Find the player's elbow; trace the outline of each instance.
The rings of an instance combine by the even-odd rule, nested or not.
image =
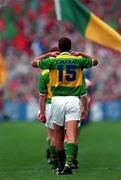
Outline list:
[[[31,64],[33,67],[37,67],[37,63],[34,59],[33,61],[32,59]]]
[[[96,66],[98,64],[98,60],[97,59],[93,59],[92,64],[94,66]]]

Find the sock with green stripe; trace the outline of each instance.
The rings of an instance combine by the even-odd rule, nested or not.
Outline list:
[[[73,160],[77,160],[78,150],[78,144],[75,144],[75,150],[73,158]]]
[[[67,148],[65,149],[66,153],[66,164],[70,165],[69,166],[69,168],[72,164],[74,155],[77,145],[78,144],[71,143],[67,143]]]

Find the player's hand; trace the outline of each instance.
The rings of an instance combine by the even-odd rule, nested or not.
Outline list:
[[[88,112],[89,111],[85,110],[81,113],[81,121],[86,120],[88,116]]]
[[[42,123],[46,123],[46,116],[44,114],[40,114],[39,119],[40,122]]]
[[[71,54],[71,55],[76,56],[80,56],[82,54],[79,52],[72,51]]]
[[[38,116],[37,114],[39,122],[42,123],[46,123],[46,118],[45,114],[41,114],[39,110],[38,112]]]
[[[55,57],[59,55],[61,53],[58,51],[54,51],[56,52],[50,52],[49,54],[51,57]]]

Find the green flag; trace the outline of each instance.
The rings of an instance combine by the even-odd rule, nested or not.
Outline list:
[[[93,41],[97,43],[121,52],[121,35],[112,28],[107,24],[95,15],[88,9],[78,0],[55,0],[55,8],[58,21],[59,20],[63,20],[71,22],[75,27],[82,35],[88,39]]]

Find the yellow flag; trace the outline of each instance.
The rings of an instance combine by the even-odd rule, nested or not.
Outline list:
[[[6,82],[7,78],[7,69],[5,61],[5,59],[1,53],[0,56],[0,86],[4,86]]]

